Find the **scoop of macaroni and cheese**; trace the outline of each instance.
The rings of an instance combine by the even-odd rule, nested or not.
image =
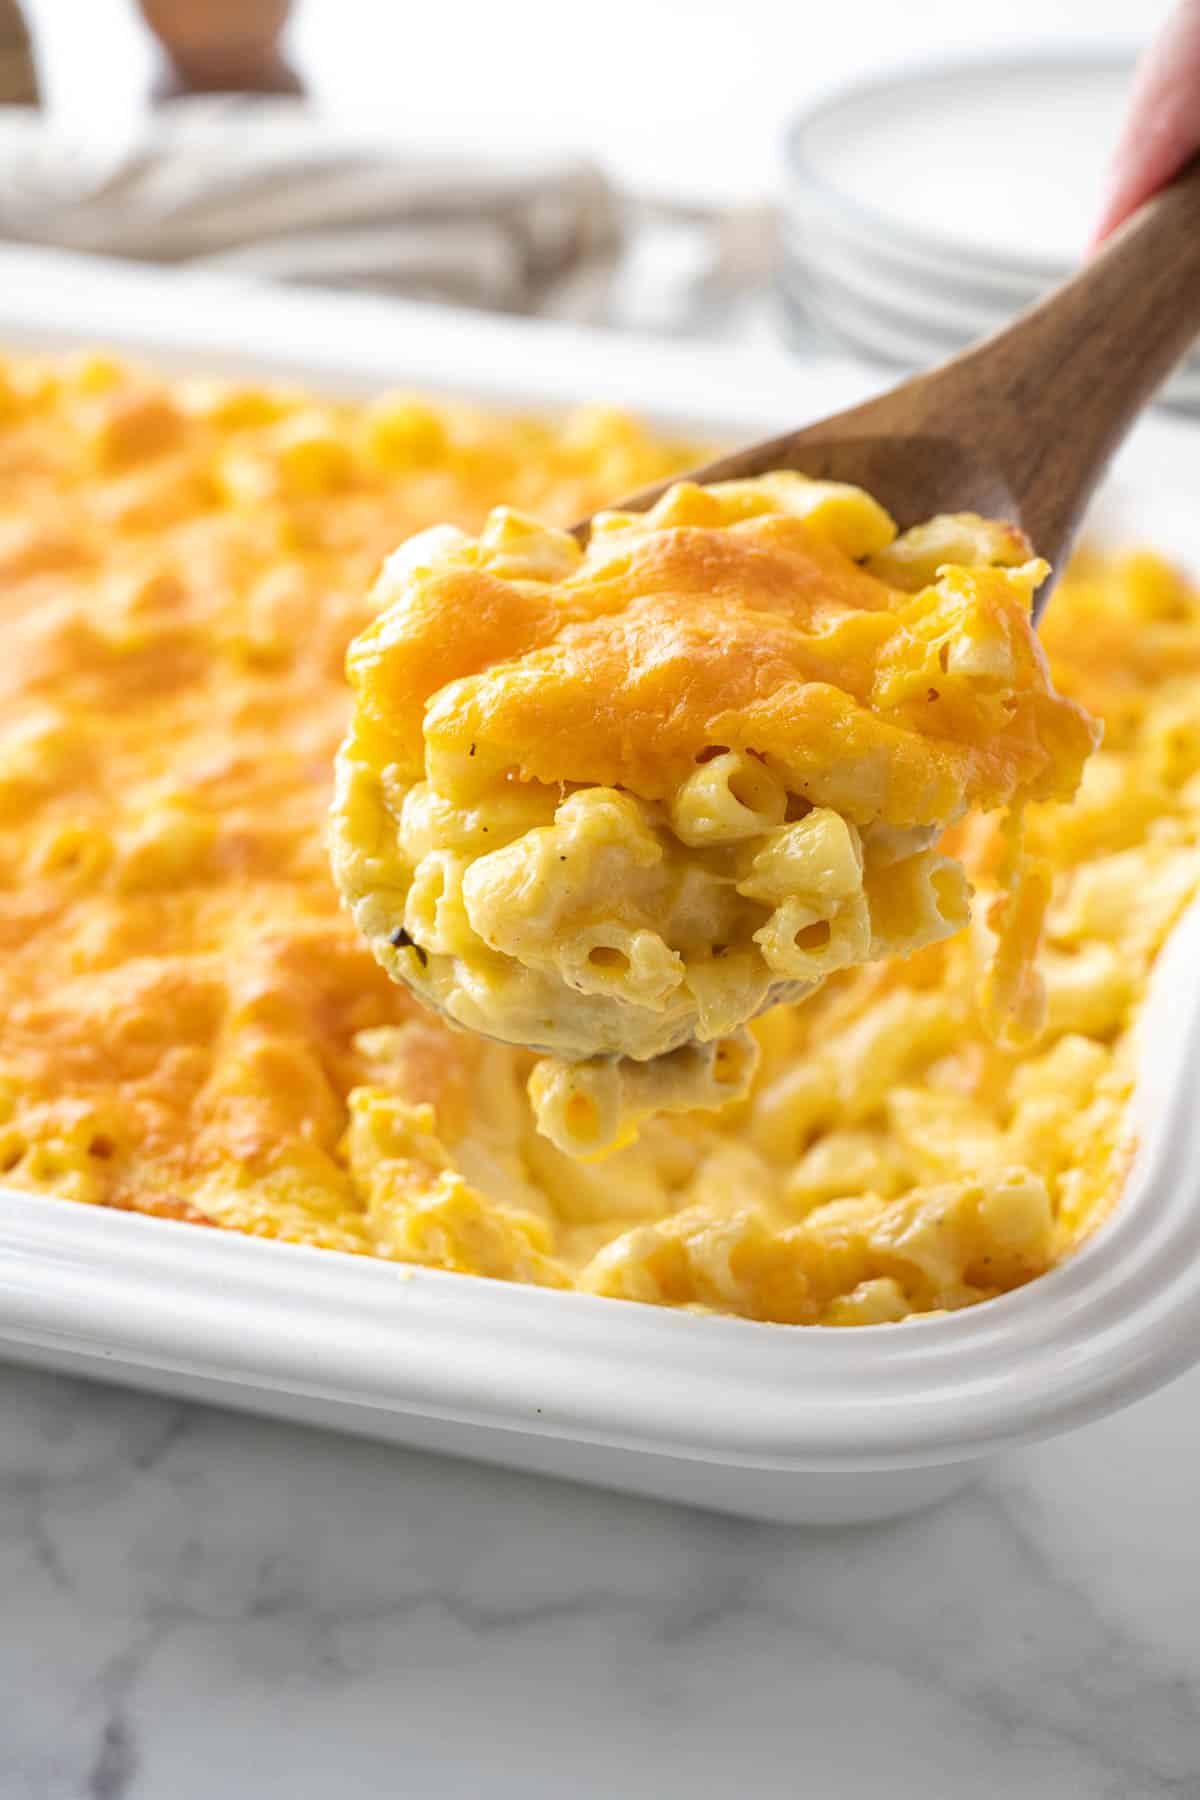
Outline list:
[[[718,1106],[747,1092],[757,1052],[746,1024],[772,1003],[802,998],[839,969],[916,951],[966,924],[971,891],[963,867],[938,841],[967,811],[1071,797],[1096,734],[1083,709],[1055,693],[1030,621],[1031,598],[1046,570],[1016,528],[966,515],[935,519],[902,534],[876,501],[860,490],[781,473],[704,488],[679,483],[648,514],[601,514],[587,544],[500,507],[476,539],[451,526],[421,532],[387,560],[374,595],[379,614],[348,653],[356,707],[339,759],[331,848],[337,883],[382,965],[460,1027],[539,1052],[529,1091],[540,1126],[563,1150],[593,1156],[627,1143],[648,1113]],[[1021,959],[1036,941],[1036,892],[1010,896],[1009,942],[998,959],[1009,1001],[1022,992]]]

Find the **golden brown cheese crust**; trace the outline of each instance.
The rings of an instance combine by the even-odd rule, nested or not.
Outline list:
[[[172,1216],[224,1219],[255,1231],[368,1248],[341,1152],[348,1092],[381,1067],[360,1045],[373,1029],[417,1022],[388,1067],[414,1100],[435,1102],[450,1127],[467,1113],[472,1049],[424,1019],[361,946],[331,883],[324,843],[334,752],[346,725],[344,650],[364,621],[363,599],[385,550],[446,512],[479,524],[501,483],[523,486],[531,502],[563,515],[604,498],[595,465],[603,457],[633,481],[657,477],[681,455],[616,422],[580,415],[566,435],[530,422],[502,426],[469,409],[436,413],[401,396],[363,409],[203,382],[168,385],[100,358],[0,364],[0,597],[6,646],[0,670],[0,1159],[7,1182]],[[268,1195],[278,1179],[302,1198],[283,1207]]]
[[[426,579],[401,617],[389,613],[356,643],[349,667],[366,715],[359,731],[375,756],[414,774],[436,755],[453,757],[464,795],[513,770],[524,780],[619,787],[645,798],[667,799],[703,754],[716,745],[756,752],[780,767],[788,786],[858,822],[876,815],[900,827],[950,821],[966,805],[997,807],[1025,790],[1041,798],[1070,797],[1095,737],[1083,710],[1053,693],[1024,607],[1007,571],[964,574],[956,590],[911,595],[876,578],[805,521],[775,514],[734,523],[612,533],[581,569],[554,587],[502,580],[486,568],[455,570]],[[947,646],[963,631],[1001,638],[1016,665],[992,694],[944,667]]]
[[[553,428],[392,400],[361,409],[210,383],[165,384],[96,359],[43,363],[16,357],[0,366],[0,685],[0,1168],[9,1187],[378,1256],[789,1322],[865,1323],[978,1300],[1036,1274],[1075,1243],[1119,1194],[1129,1152],[1124,1117],[1138,1003],[1160,943],[1200,880],[1200,595],[1159,559],[1082,560],[1055,597],[1044,631],[1059,688],[1106,719],[1107,737],[1074,804],[1031,807],[1026,831],[1055,873],[1047,926],[1048,1029],[1033,1051],[1017,1056],[988,1042],[975,1009],[979,947],[966,935],[897,964],[834,977],[822,994],[759,1023],[762,1059],[752,1095],[725,1117],[675,1119],[599,1168],[571,1166],[532,1131],[525,1056],[446,1031],[386,979],[335,902],[322,840],[333,750],[347,722],[342,660],[378,562],[404,534],[448,517],[475,531],[499,497],[564,522],[695,459],[596,414]],[[984,884],[998,859],[993,829],[972,827],[963,852]]]
[[[747,1093],[757,1055],[744,1027],[768,1005],[801,999],[831,973],[952,935],[968,922],[966,875],[933,847],[943,828],[969,810],[1071,795],[1097,731],[1078,706],[1054,693],[1030,620],[1031,595],[1046,570],[1014,528],[963,514],[903,533],[863,490],[778,470],[748,481],[670,487],[647,514],[601,514],[584,549],[570,536],[502,506],[475,540],[448,524],[411,540],[388,559],[372,597],[379,614],[348,654],[356,707],[339,760],[330,849],[336,882],[383,967],[460,1027],[548,1055],[529,1088],[539,1125],[560,1148],[595,1159],[633,1138],[639,1118],[724,1106]],[[1041,984],[1026,966],[1038,940],[1037,888],[1012,864],[1020,902],[992,914],[1001,931],[992,1008],[1032,1032],[1040,1021]]]

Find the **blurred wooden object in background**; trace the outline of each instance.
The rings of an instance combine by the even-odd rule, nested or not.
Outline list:
[[[17,0],[0,0],[0,104],[38,105],[40,98],[31,41]]]
[[[165,78],[155,87],[158,99],[185,93],[235,92],[301,94],[303,85],[280,50],[279,41],[292,7],[292,0],[139,0],[141,12],[166,54],[169,66]],[[0,14],[7,1],[0,0]]]

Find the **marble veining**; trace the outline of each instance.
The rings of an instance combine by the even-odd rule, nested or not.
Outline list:
[[[1116,1418],[1012,1459],[988,1481],[936,1510],[888,1525],[821,1532],[748,1523],[0,1366],[0,1800],[274,1800],[274,1796],[653,1796],[946,1796],[948,1800],[1163,1800],[1200,1795],[1200,1452],[1196,1440],[1200,1371]]]

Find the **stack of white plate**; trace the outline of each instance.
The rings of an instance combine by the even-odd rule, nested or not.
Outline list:
[[[780,281],[789,314],[859,355],[906,369],[928,365],[994,330],[1070,273],[1082,258],[1102,200],[1105,172],[1128,98],[1133,63],[1126,57],[1074,53],[948,65],[855,86],[811,107],[793,121],[785,144],[787,172]],[[1183,366],[1163,396],[1174,405],[1200,411],[1199,352]]]

